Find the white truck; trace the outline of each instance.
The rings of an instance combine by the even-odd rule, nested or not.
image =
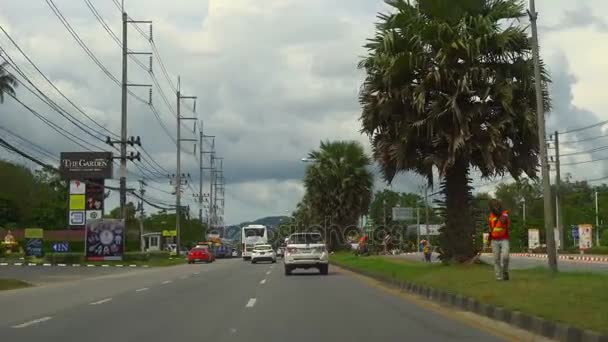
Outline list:
[[[252,255],[253,248],[257,245],[262,244],[268,244],[268,231],[266,226],[262,225],[249,225],[242,228],[242,234],[241,238],[242,244],[242,256],[243,260],[250,260]]]

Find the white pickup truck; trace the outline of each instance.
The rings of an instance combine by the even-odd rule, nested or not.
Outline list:
[[[302,268],[303,269],[317,268],[322,275],[328,275],[329,264],[327,248],[320,233],[294,233],[288,237],[284,258],[285,275],[290,275],[294,269]]]

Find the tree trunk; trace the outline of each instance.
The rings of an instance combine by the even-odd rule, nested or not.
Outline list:
[[[451,261],[461,263],[469,260],[477,254],[473,243],[475,231],[475,226],[471,211],[471,203],[472,197],[470,191],[468,174],[469,170],[469,165],[467,161],[463,159],[459,159],[454,164],[446,173],[443,186],[443,190],[445,197],[445,226],[441,229],[440,242],[441,253],[440,258],[445,262]]]

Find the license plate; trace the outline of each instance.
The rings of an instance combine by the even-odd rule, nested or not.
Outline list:
[[[264,255],[265,253],[264,252],[260,252],[260,255]]]

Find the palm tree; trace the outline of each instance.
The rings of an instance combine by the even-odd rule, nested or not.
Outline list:
[[[379,14],[376,33],[366,46],[368,53],[359,64],[367,75],[360,92],[362,129],[371,139],[375,158],[380,165],[384,178],[390,182],[398,172],[413,171],[424,176],[432,187],[434,170],[438,171],[445,197],[445,225],[442,230],[442,259],[464,262],[476,254],[473,244],[474,225],[471,210],[471,191],[469,173],[472,168],[479,170],[485,179],[509,173],[517,179],[524,173],[535,178],[539,160],[539,153],[531,44],[525,28],[516,21],[525,14],[523,2],[516,0],[421,0],[414,2],[403,0],[385,0],[394,10],[389,14]],[[543,92],[546,108],[550,105],[546,85],[549,77],[543,69]]]
[[[18,85],[16,78],[6,70],[8,63],[5,61],[0,64],[0,103],[4,102],[4,93],[14,96],[15,94],[14,88]]]
[[[348,229],[356,226],[359,217],[368,211],[372,196],[373,176],[369,170],[370,160],[359,143],[352,141],[339,141],[331,142],[321,142],[319,150],[310,153],[309,158],[314,162],[307,168],[304,180],[306,191],[305,199],[300,208],[307,212],[306,216],[315,220],[323,226],[330,225],[324,229],[329,247],[333,250],[343,242],[344,232]]]

